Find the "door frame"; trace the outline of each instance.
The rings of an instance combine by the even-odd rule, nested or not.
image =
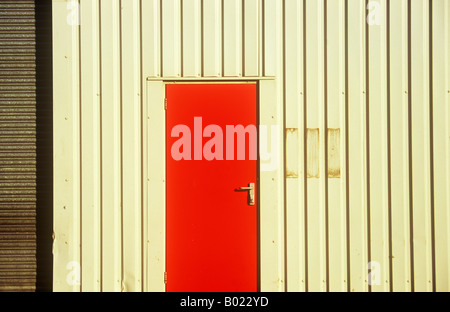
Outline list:
[[[258,182],[257,232],[258,252],[257,258],[258,278],[257,283],[259,291],[282,291],[284,287],[284,274],[285,270],[284,257],[285,248],[284,229],[285,218],[283,189],[284,185],[284,162],[282,158],[284,146],[284,131],[282,126],[283,114],[281,100],[277,95],[277,82],[275,78],[259,78],[222,78],[218,79],[194,78],[175,78],[171,79],[147,78],[144,97],[147,101],[143,108],[142,156],[143,178],[143,235],[144,291],[165,292],[166,288],[165,280],[166,264],[166,121],[165,98],[167,84],[215,84],[252,83],[257,85],[257,119],[258,125],[279,126],[276,130],[278,143],[276,151],[277,157],[277,167],[272,170],[262,170],[258,159]]]

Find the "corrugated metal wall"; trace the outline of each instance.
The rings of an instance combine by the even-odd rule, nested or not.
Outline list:
[[[0,291],[31,291],[35,290],[36,274],[36,121],[36,106],[35,37],[35,22],[34,1],[0,1],[0,8],[0,117]]]
[[[20,291],[51,290],[51,274],[52,260],[51,256],[52,192],[51,177],[52,173],[51,108],[51,91],[52,83],[49,74],[51,67],[51,21],[49,1],[40,1],[21,0],[17,1],[0,1],[0,291]]]
[[[83,0],[71,2],[53,0],[55,95],[55,197],[54,286],[56,290],[119,290],[134,291],[147,290],[149,275],[146,255],[147,219],[151,207],[146,207],[143,168],[143,110],[145,106],[146,78],[209,78],[276,77],[275,104],[282,115],[276,117],[285,130],[283,166],[285,170],[279,208],[282,226],[276,235],[276,261],[271,268],[279,278],[261,286],[264,291],[450,291],[450,76],[450,3],[446,0],[158,0]],[[79,2],[81,19],[79,27],[76,10]],[[80,270],[81,284],[76,280]]]

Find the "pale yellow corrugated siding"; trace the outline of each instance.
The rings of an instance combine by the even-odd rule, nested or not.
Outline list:
[[[276,77],[274,90],[263,90],[276,106],[261,107],[263,114],[272,115],[285,132],[284,154],[280,162],[284,172],[274,172],[274,192],[262,196],[274,207],[270,228],[262,227],[262,239],[271,237],[274,246],[262,261],[262,290],[293,291],[450,291],[450,45],[450,2],[446,0],[134,0],[80,0],[80,26],[67,23],[75,7],[64,0],[53,0],[54,54],[55,205],[54,290],[93,291],[151,291],[154,279],[151,269],[159,259],[149,259],[153,204],[147,193],[148,164],[144,159],[160,159],[146,152],[148,134],[145,130],[147,110],[147,78],[215,78]],[[380,279],[369,285],[369,261]],[[71,282],[78,271],[77,262],[80,266],[81,284]]]

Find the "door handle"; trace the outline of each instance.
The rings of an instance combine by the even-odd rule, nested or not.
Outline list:
[[[255,183],[249,183],[248,187],[240,187],[239,190],[245,191],[249,191],[248,200],[248,204],[252,206],[253,205],[255,205]]]

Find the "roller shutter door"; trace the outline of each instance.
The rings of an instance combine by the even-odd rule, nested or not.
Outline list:
[[[45,20],[51,20],[51,16],[46,16],[50,11],[42,6],[48,6],[46,1],[30,1],[22,0],[8,1],[0,0],[0,7],[0,291],[35,291],[40,287],[37,281],[38,275],[42,275],[43,285],[49,285],[48,279],[49,273],[47,268],[51,267],[51,257],[48,253],[48,237],[51,230],[51,220],[43,220],[42,231],[36,220],[47,215],[51,208],[51,122],[51,90],[44,81],[51,79],[47,58],[51,59],[51,40]],[[37,252],[38,244],[42,245],[42,250]],[[42,49],[46,49],[50,54],[46,56]]]

